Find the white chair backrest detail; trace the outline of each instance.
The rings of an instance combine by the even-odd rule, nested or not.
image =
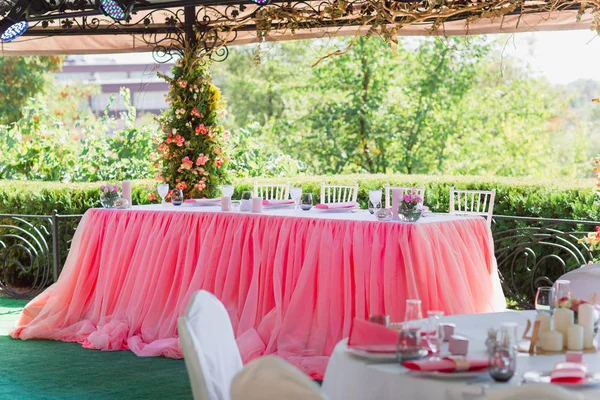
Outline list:
[[[254,191],[253,195],[256,197],[260,197],[264,200],[288,200],[289,196],[290,184],[259,184],[258,182],[254,182]]]
[[[336,185],[329,185],[324,183],[321,184],[320,199],[320,203],[334,203],[353,202],[357,202],[358,188],[358,183],[352,186]]]
[[[230,389],[233,378],[242,368],[242,362],[228,314],[222,303],[211,293],[202,290],[194,293],[188,305],[185,315],[178,320],[179,338],[190,380],[194,400],[230,400]]]
[[[406,195],[404,194],[414,193],[424,199],[425,191],[425,186],[417,187],[412,187],[390,186],[389,184],[385,184],[384,187],[385,195],[384,193],[385,201],[385,207],[388,208],[392,207],[391,200],[391,190],[402,190],[402,196]]]
[[[325,397],[321,395],[319,387],[300,371],[277,356],[267,356],[256,359],[249,363],[237,374],[232,383],[231,392],[232,400],[321,400]]]
[[[466,190],[455,190],[454,187],[450,187],[450,214],[469,215],[480,215],[486,217],[489,226],[491,226],[493,214],[493,209],[495,198],[496,190],[494,189],[490,191]]]

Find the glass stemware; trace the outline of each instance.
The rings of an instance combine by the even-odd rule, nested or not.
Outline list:
[[[371,214],[374,214],[377,210],[377,209],[381,208],[382,190],[370,190],[369,192],[369,196],[368,209]]]
[[[554,285],[554,306],[557,307],[557,304],[561,301],[569,300],[571,298],[570,281],[568,280],[557,280]]]
[[[234,192],[234,185],[230,184],[226,184],[228,185],[223,185],[222,184],[221,189],[223,196],[231,198]]]
[[[300,187],[291,187],[290,190],[290,195],[292,199],[294,202],[294,210],[298,209],[300,200],[302,195],[302,188]]]
[[[428,319],[426,334],[426,339],[433,357],[435,358],[439,357],[441,346],[444,340],[444,333],[442,328],[440,325],[441,319],[444,315],[444,311],[427,311]]]
[[[167,204],[166,203],[165,199],[168,194],[169,190],[169,186],[170,185],[162,183],[164,184],[158,184],[157,187],[157,191],[162,200],[161,203],[163,205]]]
[[[421,308],[421,300],[415,299],[407,299],[406,302],[405,315],[404,317],[405,325],[412,326],[420,326],[420,324],[413,322],[423,319]]]
[[[300,205],[301,209],[307,211],[311,209],[313,204],[313,200],[312,195],[311,193],[302,193],[300,201]]]
[[[554,289],[551,287],[538,287],[537,292],[535,298],[535,309],[539,312],[544,312],[552,314],[554,308],[555,302]]]

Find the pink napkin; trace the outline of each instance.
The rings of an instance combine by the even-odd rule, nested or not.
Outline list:
[[[348,341],[348,347],[360,350],[379,353],[396,353],[396,345],[398,340],[399,332],[386,327],[382,325],[373,323],[368,321],[355,318],[351,326]]]
[[[294,201],[292,200],[263,200],[262,203],[264,206],[273,205],[289,205],[294,204]]]
[[[403,362],[403,366],[409,369],[417,371],[450,373],[454,372],[475,371],[488,369],[488,358],[474,357],[472,358],[457,358],[429,359]]]
[[[209,199],[205,198],[201,199],[187,199],[184,201],[185,203],[194,204],[213,203],[217,203],[221,202],[221,197],[217,198],[215,198]]]
[[[585,382],[587,375],[587,368],[584,364],[569,362],[562,362],[556,364],[551,373],[551,383],[570,384],[581,384]]]
[[[324,203],[315,205],[315,208],[322,209],[339,209],[354,208],[359,206],[360,205],[356,202],[342,202],[338,203]]]

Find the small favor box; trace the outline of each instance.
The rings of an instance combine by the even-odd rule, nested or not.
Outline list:
[[[566,354],[566,362],[579,363],[583,363],[583,352],[581,351],[567,351]]]
[[[453,355],[457,355],[466,356],[468,352],[468,339],[462,336],[456,335],[451,335],[449,342],[449,352]]]
[[[447,343],[454,334],[455,330],[455,324],[451,323],[440,323],[440,326],[443,333],[444,341]]]

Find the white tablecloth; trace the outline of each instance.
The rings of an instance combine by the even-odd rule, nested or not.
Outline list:
[[[517,361],[517,374],[507,383],[497,383],[486,374],[470,380],[461,380],[435,379],[419,376],[419,374],[408,370],[396,363],[372,363],[355,357],[347,353],[347,340],[343,339],[335,348],[327,368],[322,389],[330,400],[373,400],[380,399],[409,400],[468,400],[485,398],[487,394],[513,386],[521,384],[523,373],[533,370],[540,371],[549,371],[558,362],[566,360],[564,355],[530,356],[526,353],[519,353]],[[469,355],[485,355],[484,341],[487,336],[487,329],[491,327],[499,328],[502,322],[514,321],[519,324],[519,334],[521,338],[527,319],[535,319],[535,311],[522,311],[445,317],[443,321],[456,323],[456,333],[469,338]],[[584,354],[584,361],[588,364],[589,372],[595,373],[600,372],[600,354]],[[600,399],[600,387],[579,389],[587,399]]]

